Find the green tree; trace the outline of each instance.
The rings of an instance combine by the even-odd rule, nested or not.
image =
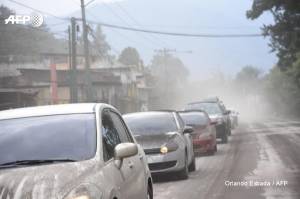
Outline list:
[[[120,55],[118,60],[122,63],[129,66],[138,66],[142,63],[141,62],[140,56],[138,52],[135,48],[131,47],[126,47],[128,48],[123,49]]]
[[[154,109],[165,108],[179,108],[175,106],[184,98],[183,92],[186,90],[187,80],[189,74],[188,70],[180,59],[172,55],[167,53],[165,54],[157,53],[152,59],[150,67],[151,73],[155,77],[155,81],[153,85],[153,93],[155,101]]]
[[[30,26],[25,25],[9,24],[4,24],[4,20],[11,14],[15,12],[4,6],[0,6],[0,16],[1,20],[0,27],[0,41],[1,45],[0,52],[0,62],[24,62],[29,61],[31,62],[39,59],[38,55],[44,52],[54,52],[59,53],[64,52],[68,52],[67,47],[67,42],[64,40],[55,38],[53,34],[49,32],[49,31],[45,25],[39,28],[35,28]]]
[[[278,67],[274,67],[270,72],[270,73],[266,75],[265,80],[265,87],[264,89],[266,98],[271,105],[275,112],[282,114],[298,114],[299,117],[300,98],[300,94],[299,89],[295,83],[293,76],[292,76],[285,71],[281,71]]]
[[[238,72],[236,76],[236,80],[240,82],[253,82],[257,81],[261,73],[261,72],[258,68],[251,66],[246,66],[242,68],[240,72]]]
[[[242,68],[240,72],[238,72],[234,81],[237,88],[242,91],[241,95],[250,94],[256,94],[260,92],[261,88],[262,78],[260,77],[261,73],[261,72],[258,68],[251,66],[246,66]]]
[[[265,25],[263,28],[263,33],[267,36],[271,36],[271,41],[270,45],[273,51],[276,51],[279,59],[278,66],[283,69],[289,67],[296,61],[297,57],[297,53],[300,52],[300,0],[254,0],[252,7],[252,9],[247,12],[247,17],[253,20],[258,18],[265,12],[271,12],[274,18],[274,24]]]
[[[111,48],[109,44],[108,44],[106,40],[106,36],[104,34],[100,25],[97,25],[96,28],[95,33],[95,37],[91,45],[91,49],[92,48],[96,49],[101,58],[106,58],[110,57],[109,52]]]

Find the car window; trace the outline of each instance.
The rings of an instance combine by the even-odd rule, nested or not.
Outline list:
[[[116,113],[112,111],[111,112],[110,111],[111,117],[118,133],[120,137],[122,143],[123,142],[133,142],[133,140],[130,135],[123,121],[120,116]]]
[[[121,140],[116,127],[115,126],[110,114],[109,110],[107,109],[108,110],[104,110],[102,114],[102,126],[101,126],[103,142],[103,155],[104,161],[106,161],[114,157],[114,149],[117,145],[121,143]]]
[[[0,121],[0,164],[17,161],[28,160],[48,160],[59,159],[86,160],[94,157],[96,150],[96,131],[95,118],[94,114],[68,114],[64,115],[54,115],[23,118],[4,120]]]
[[[204,126],[208,124],[209,123],[209,119],[207,115],[205,113],[201,112],[184,112],[180,113],[180,115],[183,119],[186,124],[186,125],[193,126]]]
[[[189,104],[186,108],[185,110],[202,110],[206,111],[209,115],[218,114],[222,114],[223,112],[221,108],[218,103],[210,102],[201,102],[199,103]]]
[[[163,134],[169,132],[173,132],[178,130],[177,127],[173,114],[168,112],[150,112],[146,113],[139,113],[124,115],[123,117],[131,131],[134,135],[154,135]]]

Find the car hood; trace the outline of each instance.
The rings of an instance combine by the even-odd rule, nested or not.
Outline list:
[[[177,132],[170,132],[161,134],[153,135],[140,135],[135,137],[135,138],[140,145],[145,149],[148,149],[159,148],[164,144],[175,138],[175,137],[179,135],[179,133]]]
[[[0,171],[0,199],[5,199],[60,199],[78,185],[78,182],[81,182],[94,171],[97,164],[92,164],[93,160],[86,161],[71,163],[62,163],[32,166],[18,167],[2,169]]]

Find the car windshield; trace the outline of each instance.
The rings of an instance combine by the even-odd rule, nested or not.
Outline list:
[[[204,110],[206,112],[210,115],[218,114],[222,114],[222,111],[220,107],[217,103],[205,102],[200,102],[202,103],[198,103],[188,104],[188,105],[186,109],[187,110]]]
[[[184,112],[180,113],[180,115],[184,121],[186,125],[193,126],[204,126],[208,124],[208,120],[207,116],[203,113],[199,112]]]
[[[134,135],[147,135],[160,134],[170,132],[178,131],[174,117],[172,113],[143,113],[141,114],[135,114],[125,115],[124,118],[127,124]]]
[[[70,114],[66,115],[62,115],[44,116],[23,118],[3,120],[0,121],[0,164],[2,164],[26,160],[53,160],[66,159],[79,161],[89,159],[94,156],[96,149],[96,136],[95,119],[93,114]]]

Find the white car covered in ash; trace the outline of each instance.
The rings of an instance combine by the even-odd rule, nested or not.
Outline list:
[[[108,104],[75,104],[46,106],[0,111],[0,199],[7,199],[131,199],[145,199],[153,197],[152,180],[143,149],[138,145],[125,124],[119,112]]]

